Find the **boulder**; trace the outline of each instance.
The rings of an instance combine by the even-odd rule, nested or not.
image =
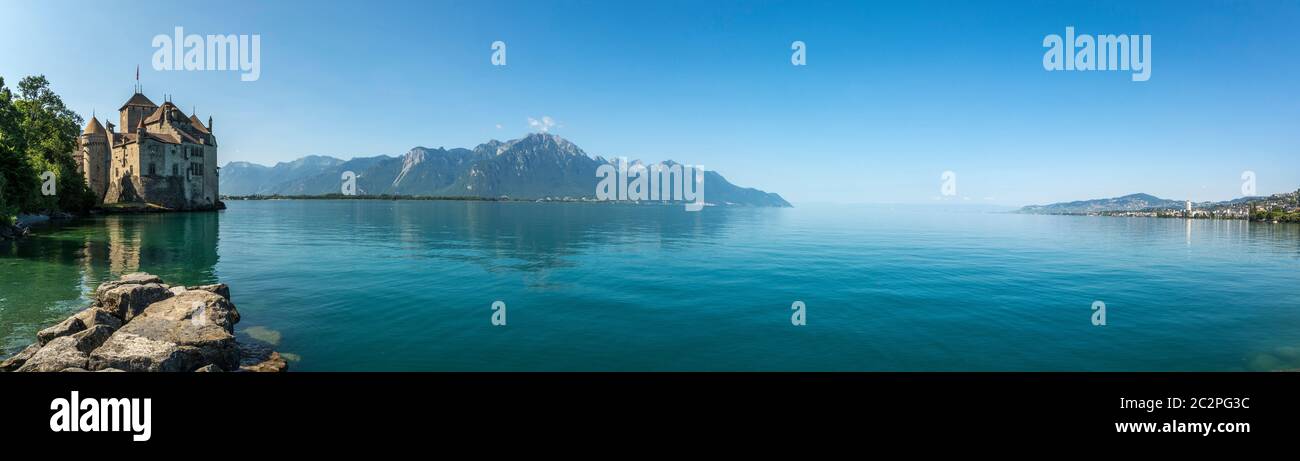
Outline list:
[[[193,290],[152,304],[120,328],[116,334],[130,334],[183,347],[191,347],[198,351],[204,364],[214,364],[226,371],[239,367],[240,353],[233,332],[234,325],[239,321],[239,315],[235,307],[224,298],[214,293],[200,290]]]
[[[229,287],[225,283],[220,284],[204,285],[187,287],[188,290],[199,290],[211,292],[229,300],[230,300],[230,296]]]
[[[121,285],[107,290],[101,293],[97,291],[97,306],[124,321],[128,322],[150,305],[168,298],[172,297],[172,293],[163,285],[156,283],[134,284]]]
[[[240,315],[234,305],[226,298],[212,292],[201,290],[190,290],[181,294],[155,303],[147,307],[140,315],[146,317],[160,318],[172,322],[181,322],[201,326],[207,324],[219,326],[227,332],[233,334],[234,325],[240,321]]]
[[[182,348],[189,348],[201,358],[200,365],[215,364],[225,369],[233,369],[239,365],[239,350],[233,335],[220,325],[207,321],[202,321],[203,317],[195,317],[193,321],[187,319],[179,321],[145,313],[137,317],[113,334],[114,337],[125,334],[144,338],[173,345]]]
[[[53,339],[77,333],[86,329],[85,323],[74,315],[55,325],[41,330],[37,334],[37,344],[44,346],[49,343]]]
[[[33,343],[12,357],[3,361],[0,361],[0,371],[9,372],[17,370],[42,347],[38,344]]]
[[[240,366],[239,371],[244,372],[288,372],[288,363],[276,352],[272,352],[266,359],[259,362]]]
[[[71,336],[61,336],[53,339],[43,346],[16,371],[21,372],[54,372],[61,371],[67,368],[86,368],[88,360],[87,354],[77,348],[78,340]]]
[[[121,276],[118,280],[112,281],[107,281],[101,284],[96,290],[94,299],[98,299],[101,294],[117,287],[128,285],[159,284],[163,284],[162,279],[151,274],[138,272]]]
[[[136,272],[124,275],[114,282],[105,282],[107,283],[130,284],[148,284],[152,283],[159,284],[164,284],[160,277],[150,274],[142,272]]]
[[[119,330],[108,339],[105,343],[90,354],[88,369],[96,371],[110,369],[134,372],[189,372],[202,366],[202,356],[196,348],[179,346],[172,343],[152,339]]]
[[[113,330],[119,329],[122,324],[122,320],[105,310],[92,306],[73,316],[80,320],[87,329],[100,325],[106,326]]]
[[[75,334],[71,336],[76,342],[75,347],[80,351],[88,354],[92,351],[100,347],[115,331],[106,325],[97,325],[91,328]]]
[[[279,353],[275,352],[270,344],[256,340],[250,341],[245,340],[239,343],[240,355],[240,365],[237,371],[242,372],[285,372],[288,368],[288,363]]]

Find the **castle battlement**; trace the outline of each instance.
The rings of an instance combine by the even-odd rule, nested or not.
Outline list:
[[[169,100],[159,107],[138,91],[119,109],[120,133],[111,122],[106,127],[93,115],[78,140],[78,152],[75,156],[80,169],[99,204],[149,204],[177,210],[216,208],[219,196],[216,139],[212,132],[212,119],[205,125],[194,115],[187,116]]]

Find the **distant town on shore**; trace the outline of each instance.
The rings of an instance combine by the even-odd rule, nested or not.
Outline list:
[[[1220,202],[1195,202],[1164,199],[1141,193],[1111,198],[1026,206],[1016,212],[1026,214],[1078,215],[1089,216],[1148,217],[1202,219],[1233,219],[1266,222],[1300,222],[1300,190],[1264,197],[1246,197]]]

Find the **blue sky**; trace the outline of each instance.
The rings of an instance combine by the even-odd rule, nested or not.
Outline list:
[[[182,109],[214,117],[222,164],[232,160],[271,164],[314,153],[343,157],[403,153],[413,146],[471,147],[489,139],[513,139],[530,132],[528,118],[552,117],[559,124],[551,130],[594,154],[701,164],[739,184],[774,191],[798,203],[971,203],[1018,205],[1146,192],[1175,199],[1220,200],[1240,195],[1242,171],[1255,170],[1262,195],[1300,188],[1300,27],[1300,1],[1120,2],[1097,1],[971,2],[341,2],[78,2],[4,2],[0,16],[0,73],[12,87],[21,76],[44,73],[71,107],[86,116],[110,113],[130,96],[137,64],[146,94],[159,103],[167,92]],[[1084,34],[1151,34],[1152,79],[1134,83],[1127,72],[1046,72],[1042,65],[1044,35],[1063,34],[1067,25]],[[261,79],[243,83],[233,71],[154,71],[152,38],[180,26],[195,34],[261,34]],[[940,174],[956,171],[959,197],[940,199]],[[491,44],[498,39],[507,43],[507,66],[491,66]],[[797,39],[807,44],[807,66],[792,66],[790,44]]]

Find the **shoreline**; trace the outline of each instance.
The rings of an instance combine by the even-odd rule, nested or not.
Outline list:
[[[38,229],[50,226],[55,223],[73,222],[97,216],[116,215],[149,214],[210,212],[218,212],[226,209],[225,203],[219,201],[215,206],[207,208],[183,209],[172,209],[145,204],[137,206],[119,207],[99,207],[93,208],[83,213],[72,213],[61,211],[57,211],[49,213],[19,214],[12,224],[0,222],[0,241],[14,241],[29,237],[35,234]]]
[[[1123,215],[1096,213],[1095,214],[1075,213],[1024,213],[1013,211],[1006,214],[1012,214],[1032,216],[1059,216],[1082,217],[1124,218],[1163,219],[1173,219],[1207,221],[1240,221],[1267,224],[1300,224],[1300,221],[1280,220],[1275,220],[1229,217],[1199,216],[1178,216],[1156,215],[1144,216],[1146,215]]]

